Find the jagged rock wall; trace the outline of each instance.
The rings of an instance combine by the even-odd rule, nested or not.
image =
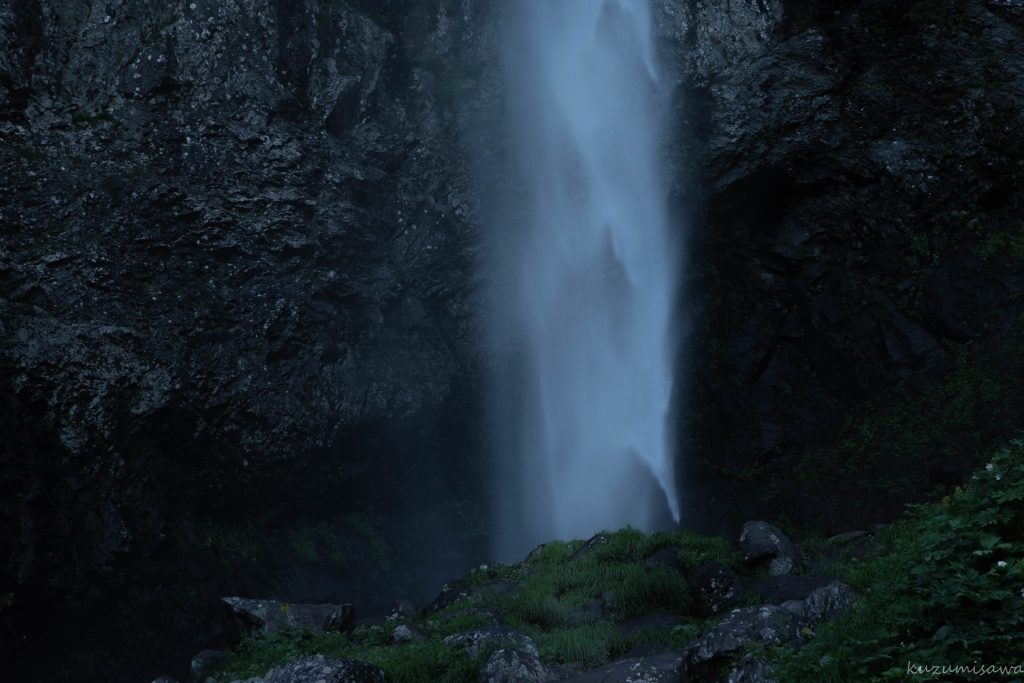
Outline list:
[[[152,651],[196,633],[187,613],[208,597],[212,563],[192,522],[197,510],[239,507],[245,498],[263,494],[285,508],[290,502],[273,481],[294,482],[315,454],[344,463],[386,458],[359,429],[446,410],[473,411],[458,387],[472,386],[477,364],[475,348],[475,210],[457,136],[459,75],[449,63],[475,44],[461,27],[475,17],[463,3],[423,2],[415,35],[397,35],[407,18],[400,8],[365,2],[364,12],[343,1],[244,0],[180,2],[18,0],[0,4],[0,361],[8,430],[0,447],[3,546],[2,636],[35,645],[63,636],[80,644],[71,656],[36,661],[110,681],[90,667],[175,658]],[[56,627],[47,620],[50,609],[66,613]],[[354,491],[335,490],[342,509]]]
[[[897,496],[850,505],[838,491],[806,491],[792,481],[792,469],[833,439],[848,417],[869,404],[882,406],[895,386],[921,387],[950,370],[957,354],[1008,358],[1007,341],[1020,333],[1024,285],[1024,236],[1018,187],[1024,180],[1024,59],[1024,6],[1020,2],[921,0],[913,2],[663,2],[659,27],[682,69],[677,125],[680,144],[689,146],[692,185],[676,189],[700,197],[691,228],[691,281],[696,361],[691,373],[690,516],[707,527],[730,526],[758,511],[749,509],[759,497],[794,520],[830,518],[829,524],[869,524],[899,513],[904,501]],[[928,477],[894,467],[861,476],[903,478],[925,486]],[[996,374],[1016,366],[1011,358]]]

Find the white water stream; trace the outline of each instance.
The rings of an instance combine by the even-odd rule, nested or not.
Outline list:
[[[503,57],[512,157],[503,177],[515,189],[496,223],[498,253],[492,306],[499,463],[496,486],[499,526],[497,544],[499,554],[511,557],[545,540],[585,537],[596,531],[629,525],[649,529],[655,515],[668,511],[679,521],[668,412],[673,383],[673,312],[678,259],[667,216],[666,188],[661,166],[660,108],[664,100],[653,42],[651,10],[647,0],[518,0],[509,3]]]

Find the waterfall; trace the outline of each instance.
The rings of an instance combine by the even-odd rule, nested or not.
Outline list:
[[[509,152],[500,175],[505,190],[495,215],[491,335],[497,459],[495,489],[498,523],[497,553],[508,558],[548,539],[584,537],[598,530],[629,525],[649,529],[657,516],[679,518],[669,414],[672,391],[672,319],[678,255],[669,227],[665,184],[661,166],[660,110],[664,99],[653,41],[649,0],[517,0],[507,9],[502,61],[507,105],[506,133]]]

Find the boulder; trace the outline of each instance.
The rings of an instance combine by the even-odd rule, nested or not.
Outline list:
[[[778,605],[782,608],[792,613],[798,617],[802,617],[804,606],[803,600],[787,600]]]
[[[443,641],[445,645],[455,648],[461,647],[473,658],[480,656],[485,648],[492,646],[516,649],[535,657],[539,657],[539,653],[535,644],[528,636],[516,630],[506,627],[497,626],[474,629],[446,637]]]
[[[697,611],[702,616],[709,616],[720,613],[734,605],[744,594],[742,585],[738,576],[732,568],[720,562],[711,561],[701,564],[689,573],[689,580],[694,590],[694,598]]]
[[[683,675],[684,657],[677,653],[667,653],[653,656],[617,660],[601,667],[586,672],[568,680],[572,683],[681,683],[685,680]]]
[[[355,608],[350,604],[296,604],[272,600],[251,599],[236,597],[227,597],[222,599],[236,636],[241,637],[270,633],[289,628],[304,629],[313,632],[335,631],[350,632],[356,625]]]
[[[555,681],[559,679],[559,675],[543,663],[537,655],[514,648],[502,648],[493,652],[481,670],[479,680],[483,683],[544,683],[548,681]]]
[[[265,683],[387,683],[384,672],[371,664],[364,662],[318,656],[303,658],[273,669],[261,679],[250,679],[246,683],[254,683],[258,681]]]
[[[851,587],[840,581],[832,581],[828,585],[815,589],[804,599],[800,616],[804,621],[812,624],[830,620],[839,612],[852,605],[856,600],[857,594]]]
[[[427,634],[420,628],[406,624],[401,624],[396,626],[389,637],[389,643],[396,645],[413,642],[421,642],[428,638]]]
[[[333,632],[349,633],[356,627],[357,621],[356,612],[354,606],[350,604],[342,604],[330,613],[324,625],[324,631]]]
[[[773,575],[795,574],[802,570],[802,565],[797,547],[788,537],[771,524],[761,521],[749,521],[743,525],[739,543],[744,561],[748,563],[755,563],[765,560],[769,560],[769,572]]]
[[[578,560],[589,555],[598,549],[608,544],[611,540],[611,536],[607,533],[601,532],[593,536],[588,540],[570,556],[570,561]]]
[[[750,644],[783,644],[800,642],[799,620],[794,614],[777,606],[750,607],[734,609],[718,624],[711,631],[688,646],[685,651],[689,671],[698,671],[707,666],[735,653]]]
[[[775,679],[772,677],[769,665],[763,660],[752,655],[748,654],[743,657],[729,673],[726,679],[727,683],[775,683]]]

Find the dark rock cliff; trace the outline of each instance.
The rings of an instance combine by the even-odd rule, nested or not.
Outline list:
[[[467,158],[503,143],[480,136],[494,107],[492,2],[446,1],[237,0],[183,2],[8,0],[0,4],[0,537],[0,640],[22,648],[26,678],[128,680],[218,637],[212,607],[229,558],[243,577],[262,573],[266,558],[249,547],[282,537],[293,555],[386,555],[375,520],[348,516],[371,508],[432,542],[431,552],[459,562],[458,542],[434,534],[478,535],[479,499],[449,495],[453,482],[478,481],[480,366],[476,335],[481,215]],[[901,383],[920,388],[949,374],[963,348],[1001,357],[1024,308],[1024,237],[1018,188],[1024,186],[1024,10],[1017,0],[945,0],[836,2],[664,0],[658,3],[658,31],[675,76],[674,144],[665,158],[676,175],[672,200],[686,209],[691,248],[689,275],[692,369],[684,374],[690,519],[707,527],[755,513],[749,487],[771,485],[795,518],[828,513],[865,522],[899,507],[897,498],[854,509],[838,495],[825,502],[787,482],[788,473],[836,436],[847,417]],[[372,579],[364,556],[332,583],[309,571],[273,577],[285,598],[344,599],[337,591],[412,590],[420,559],[405,557],[402,567]],[[324,548],[318,524],[341,514],[357,547]],[[56,640],[79,644],[59,657],[34,657]],[[383,534],[399,556],[404,541]]]
[[[366,509],[356,499],[396,495],[384,504],[397,511],[410,487],[429,488],[424,470],[458,468],[460,427],[450,439],[436,425],[470,418],[474,405],[460,394],[475,384],[475,222],[457,137],[457,75],[442,62],[472,63],[463,10],[424,2],[424,17],[409,17],[380,3],[317,1],[78,2],[17,0],[0,4],[0,360],[5,428],[0,449],[0,532],[3,544],[0,639],[30,650],[58,640],[79,643],[71,657],[30,661],[41,681],[80,676],[122,680],[139,671],[108,672],[137,661],[173,660],[196,645],[170,641],[192,632],[197,642],[216,635],[213,627],[193,628],[198,605],[214,605],[222,547],[210,548],[200,518],[243,520],[270,507],[294,515],[311,506],[334,505],[334,513]],[[261,558],[241,557],[258,574]]]
[[[907,496],[934,483],[893,445],[879,444],[880,458],[857,463],[826,463],[821,453],[853,415],[886,407],[895,388],[912,395],[960,368],[961,385],[946,391],[949,405],[932,417],[980,434],[1007,429],[1021,401],[1008,377],[1020,375],[1024,303],[1024,207],[1017,189],[1024,181],[1024,6],[1021,2],[920,0],[913,2],[751,2],[666,4],[661,13],[661,32],[671,41],[686,76],[676,120],[682,141],[689,141],[702,212],[693,217],[691,281],[697,362],[691,372],[690,517],[711,528],[734,525],[745,515],[769,512],[830,527],[868,524],[898,515]],[[965,471],[974,444],[947,444],[927,455],[932,476]],[[856,496],[848,487],[852,480],[871,481],[900,495]],[[795,481],[794,470],[809,472],[803,482]]]

